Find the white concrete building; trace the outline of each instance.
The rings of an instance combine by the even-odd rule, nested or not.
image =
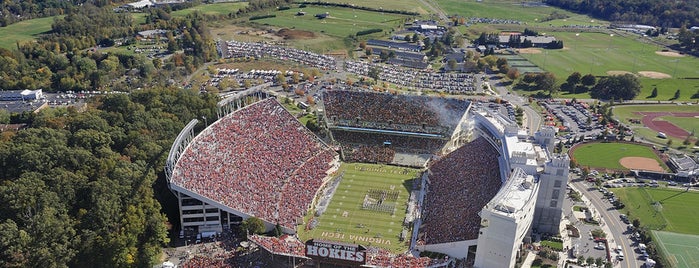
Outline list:
[[[500,191],[483,209],[480,213],[481,219],[481,227],[477,245],[475,267],[493,268],[504,267],[514,267],[516,256],[531,227],[533,215],[538,193],[538,185],[532,175],[527,175],[521,168],[515,168],[512,174]]]

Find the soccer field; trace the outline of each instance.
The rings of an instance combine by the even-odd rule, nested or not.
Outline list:
[[[412,180],[420,174],[419,170],[393,166],[366,164],[344,163],[337,174],[343,174],[342,180],[334,194],[327,209],[321,216],[316,218],[318,222],[316,227],[311,230],[299,230],[299,236],[303,241],[313,238],[379,247],[398,253],[406,251],[412,230],[407,230],[407,235],[404,241],[399,240],[405,218],[407,204],[412,186]],[[364,203],[371,203],[370,208],[363,208]]]
[[[682,268],[699,267],[699,236],[657,231],[653,231],[654,240],[659,242],[659,247],[673,267]]]
[[[688,234],[699,235],[699,231],[696,227],[699,223],[699,214],[692,213],[699,202],[699,193],[695,191],[686,191],[677,189],[663,188],[649,188],[627,187],[611,189],[626,206],[624,210],[632,218],[638,218],[643,226],[647,226],[651,229]]]

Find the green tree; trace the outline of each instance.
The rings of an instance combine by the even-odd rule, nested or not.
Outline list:
[[[566,80],[567,83],[571,85],[576,85],[581,82],[582,76],[579,72],[573,72]]]
[[[617,99],[630,100],[636,97],[640,93],[641,87],[639,80],[636,76],[629,74],[622,75],[615,75],[602,78],[597,83],[592,89],[590,93],[591,97],[599,99]]]
[[[588,74],[582,77],[580,82],[585,86],[588,87],[592,86],[596,84],[596,78],[595,76],[591,74]]]
[[[250,234],[263,234],[265,231],[265,227],[264,223],[260,218],[254,217],[250,217],[250,218],[243,220],[242,225],[241,227]]]

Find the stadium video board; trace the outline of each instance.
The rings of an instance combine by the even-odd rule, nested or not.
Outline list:
[[[340,265],[355,266],[359,266],[366,263],[366,248],[360,245],[341,243],[323,240],[311,239],[306,242],[306,256],[315,260],[321,263],[330,263]]]

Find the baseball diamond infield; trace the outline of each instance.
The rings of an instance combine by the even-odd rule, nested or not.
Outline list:
[[[630,169],[641,170],[651,171],[662,172],[664,171],[657,161],[653,159],[644,157],[624,157],[619,160],[620,164],[626,168]]]
[[[644,125],[651,129],[655,131],[662,132],[670,136],[678,138],[686,138],[690,133],[686,130],[681,128],[670,122],[663,120],[653,120],[662,116],[687,117],[695,117],[699,116],[699,113],[687,112],[636,112],[636,113],[644,116],[641,120]]]

